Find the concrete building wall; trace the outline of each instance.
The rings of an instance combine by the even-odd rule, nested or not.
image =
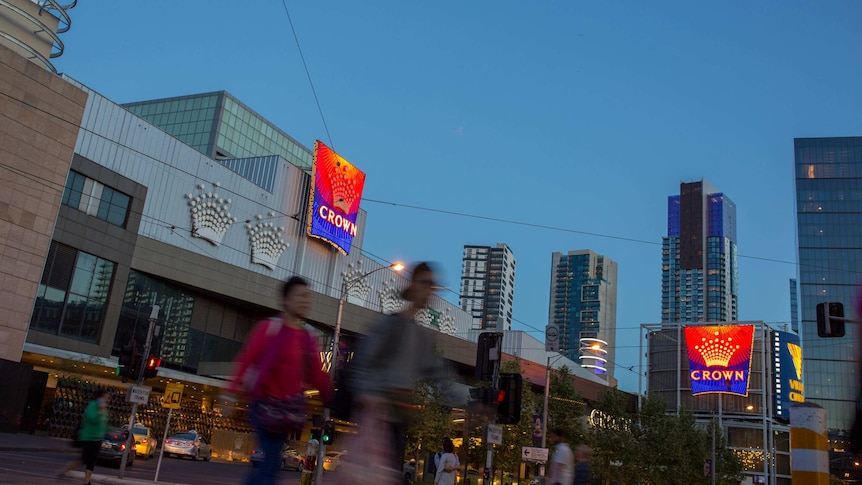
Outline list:
[[[0,358],[19,361],[27,332],[38,286],[50,243],[87,96],[85,92],[0,44],[0,155],[0,266]]]

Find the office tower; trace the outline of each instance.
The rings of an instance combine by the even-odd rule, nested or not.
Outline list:
[[[663,240],[662,303],[662,323],[708,321],[735,321],[738,317],[738,286],[736,220],[736,205],[724,194],[719,192],[705,180],[680,184],[680,194],[668,197],[668,235]]]
[[[546,350],[559,352],[610,381],[614,380],[617,286],[617,262],[590,250],[574,250],[566,254],[555,252],[552,256],[551,288],[549,310],[549,323],[546,333]]]
[[[273,180],[277,162],[273,156],[272,162],[258,158],[252,162],[242,159],[279,155],[291,163],[307,171],[312,167],[312,151],[225,91],[214,92],[128,103],[121,106],[213,159],[218,160],[232,170],[271,191],[272,187],[265,187],[263,182]]]
[[[848,317],[853,318],[852,301],[862,266],[862,136],[836,138],[810,138],[794,139],[796,183],[799,285],[801,297],[801,333],[803,344],[803,366],[806,400],[824,407],[827,413],[828,427],[832,432],[830,445],[837,449],[843,447],[839,432],[851,429],[859,377],[857,370],[859,354],[856,348],[858,325],[848,323],[846,336],[841,338],[818,338],[816,330],[816,304],[828,302],[842,302]]]
[[[798,286],[798,282],[795,278],[789,280],[790,284],[790,294],[791,316],[791,329],[798,334],[799,332],[799,305]]]
[[[515,267],[516,262],[510,247],[500,242],[496,247],[468,245],[464,246],[460,303],[461,309],[471,314],[473,318],[472,329],[483,330],[509,331],[512,327],[512,314],[514,295]]]

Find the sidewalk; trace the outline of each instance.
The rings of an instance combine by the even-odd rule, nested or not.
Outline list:
[[[43,452],[66,453],[79,453],[79,450],[72,447],[70,439],[47,437],[27,434],[0,433],[0,451],[13,452]]]
[[[0,433],[0,452],[41,453],[65,453],[74,454],[81,453],[79,449],[73,447],[70,439],[65,439],[24,434]],[[155,482],[148,480],[120,479],[115,476],[97,474],[92,475],[92,481],[102,484],[141,485],[184,485],[171,482]],[[71,471],[66,476],[68,483],[80,483],[84,477],[84,471]]]
[[[171,482],[154,482],[150,480],[122,479],[113,476],[94,473],[91,478],[91,481],[96,483],[103,484],[134,485],[188,485],[186,484],[179,484]],[[70,483],[77,483],[78,481],[82,481],[85,475],[84,472],[78,471],[72,471],[65,476],[69,479],[74,479],[74,481],[70,481]]]

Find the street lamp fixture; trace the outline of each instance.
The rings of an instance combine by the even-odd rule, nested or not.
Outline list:
[[[379,271],[386,269],[390,269],[396,272],[402,271],[405,267],[404,263],[394,262],[387,266],[382,266],[361,275],[346,282],[342,276],[341,294],[340,294],[336,320],[331,351],[331,363],[329,371],[332,383],[336,382],[336,376],[339,352],[338,354],[344,304],[347,298],[349,290],[368,276]],[[323,465],[325,454],[325,445],[321,442],[318,448],[318,457],[316,465],[315,478],[315,484],[322,485]],[[325,423],[329,421],[331,413],[329,408],[324,408],[323,419]]]

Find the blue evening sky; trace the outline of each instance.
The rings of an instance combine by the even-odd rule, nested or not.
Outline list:
[[[541,338],[548,318],[551,252],[589,248],[619,262],[617,375],[624,390],[637,390],[639,324],[661,320],[661,237],[666,234],[666,197],[679,191],[679,182],[706,178],[738,204],[740,318],[784,323],[790,319],[788,280],[796,275],[793,157],[793,137],[862,135],[862,65],[860,61],[862,1],[621,1],[529,0],[396,1],[342,0],[303,2],[287,1],[336,150],[368,174],[363,207],[369,212],[364,249],[389,260],[434,260],[442,266],[444,284],[459,291],[462,245],[508,243],[517,258],[514,326]],[[57,67],[117,102],[126,102],[225,89],[307,146],[327,137],[280,0],[149,2],[81,2],[72,12],[72,30],[63,36],[67,52],[55,62]],[[637,242],[481,220],[376,203],[371,199],[648,241]],[[783,260],[792,264],[765,261],[744,256]]]

